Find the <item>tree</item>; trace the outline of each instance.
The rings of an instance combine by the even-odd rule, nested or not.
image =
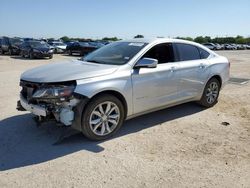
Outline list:
[[[176,37],[176,39],[181,39],[191,41],[193,41],[193,38],[189,37]]]
[[[144,38],[144,36],[140,34],[139,34],[135,36],[133,37],[135,38]]]
[[[198,43],[202,43],[200,44],[205,43],[207,42],[205,38],[203,36],[199,36],[195,38],[194,41]]]
[[[205,40],[207,44],[207,41],[209,43],[213,42],[212,41],[211,37],[209,36],[205,36]]]
[[[116,37],[105,37],[101,39],[104,41],[116,41],[121,40]]]
[[[238,44],[242,44],[246,43],[246,41],[243,36],[239,36],[239,35],[235,38],[235,42]]]
[[[63,42],[67,42],[70,41],[70,38],[66,36],[64,36],[60,38]]]

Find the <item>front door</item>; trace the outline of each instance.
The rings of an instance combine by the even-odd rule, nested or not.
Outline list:
[[[134,69],[132,74],[133,92],[134,113],[136,114],[150,110],[167,105],[173,103],[178,100],[177,96],[178,92],[177,89],[179,77],[178,68],[180,63],[175,62],[175,58],[172,45],[170,42],[165,44],[160,44],[155,46],[148,51],[142,58],[146,57],[149,58],[153,58],[158,60],[158,64],[156,68],[146,68]]]

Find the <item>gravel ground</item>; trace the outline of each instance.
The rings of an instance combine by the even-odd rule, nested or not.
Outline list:
[[[18,57],[0,56],[0,161],[0,187],[109,187],[225,187],[250,187],[250,83],[244,85],[228,84],[222,91],[217,105],[209,109],[204,109],[193,103],[184,104],[127,121],[117,136],[107,141],[97,142],[90,142],[80,134],[65,138],[60,144],[54,144],[65,129],[57,127],[50,123],[37,128],[28,112],[19,112],[15,110],[18,94],[20,89],[18,85],[20,74],[30,68],[70,58],[77,58],[63,55],[55,55],[52,60],[43,59],[37,60],[23,59]],[[250,78],[250,51],[222,51],[218,53],[228,57],[231,63],[231,76]],[[228,122],[230,125],[222,125],[222,122]]]

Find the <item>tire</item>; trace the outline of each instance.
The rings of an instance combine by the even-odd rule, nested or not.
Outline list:
[[[204,89],[203,94],[200,101],[199,100],[199,104],[203,106],[208,108],[214,106],[218,101],[219,94],[221,86],[220,82],[215,78],[211,78],[207,83]]]
[[[125,116],[124,107],[121,101],[112,95],[105,94],[96,97],[91,100],[87,105],[82,115],[82,120],[81,125],[82,129],[82,133],[88,138],[95,141],[102,140],[109,138],[115,134],[120,128],[122,125],[124,121]],[[102,108],[99,107],[102,106]]]
[[[53,57],[53,55],[51,55],[50,54],[49,59],[52,59]]]
[[[32,52],[29,52],[29,57],[30,59],[34,59],[34,56]]]
[[[9,55],[13,55],[13,52],[10,48],[9,51]]]
[[[20,53],[21,57],[25,58],[25,56],[24,52],[21,51]]]
[[[3,55],[4,54],[0,46],[0,55]]]
[[[69,50],[69,55],[72,56],[72,52],[73,51]]]

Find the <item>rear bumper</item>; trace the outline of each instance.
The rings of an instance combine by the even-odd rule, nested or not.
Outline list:
[[[42,116],[45,117],[47,116],[47,112],[46,108],[36,105],[30,104],[28,102],[21,94],[20,97],[20,104],[18,101],[18,105],[22,105],[21,106],[17,106],[17,109],[20,110],[21,110],[21,107],[27,111],[28,111],[38,116]]]

